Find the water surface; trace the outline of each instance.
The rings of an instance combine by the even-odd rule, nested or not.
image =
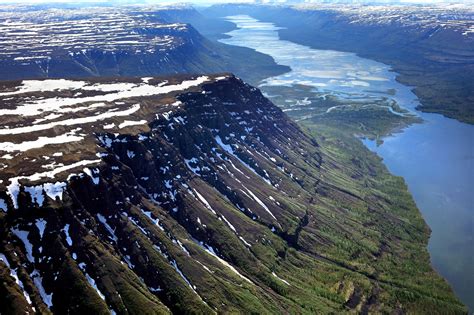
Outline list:
[[[248,16],[228,16],[226,19],[236,24],[239,29],[226,33],[231,37],[220,41],[227,44],[252,48],[262,53],[272,56],[278,64],[289,66],[292,70],[285,74],[269,78],[261,82],[261,86],[289,86],[300,84],[312,87],[322,93],[328,93],[342,99],[378,99],[385,97],[393,99],[402,107],[418,115],[424,120],[423,124],[412,125],[401,133],[385,138],[383,144],[377,147],[374,141],[364,140],[365,145],[384,159],[384,162],[392,173],[404,177],[413,196],[432,232],[428,247],[433,265],[438,272],[447,279],[462,301],[474,311],[474,253],[473,230],[474,198],[474,126],[462,123],[437,114],[421,113],[414,109],[420,103],[410,88],[399,83],[395,79],[397,75],[387,65],[349,53],[329,50],[318,50],[280,39],[278,33],[279,28],[271,23],[261,22]]]

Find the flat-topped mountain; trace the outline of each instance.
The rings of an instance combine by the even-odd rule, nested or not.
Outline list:
[[[355,148],[339,150],[340,140],[321,137],[318,141],[301,129],[257,90],[231,75],[225,75],[72,80],[30,80],[1,82],[0,175],[0,306],[5,313],[180,313],[320,313],[358,311],[365,312],[415,312],[428,308],[457,313],[465,311],[446,284],[431,268],[426,247],[429,231],[400,178],[392,178],[374,155],[359,157],[346,155]]]
[[[72,78],[98,76],[153,76],[167,74],[186,73],[203,74],[207,73],[234,72],[249,80],[257,79],[283,72],[288,69],[275,64],[272,58],[244,48],[233,49],[229,46],[211,41],[204,37],[189,24],[176,22],[175,16],[188,16],[196,10],[183,6],[138,6],[79,8],[24,6],[5,6],[0,6],[0,80],[43,78]]]
[[[44,11],[0,12],[1,47],[1,67],[7,71],[9,77],[16,78],[41,76],[45,77],[107,75],[114,75],[121,72],[132,71],[139,73],[147,70],[147,60],[151,64],[151,58],[156,63],[155,67],[164,67],[171,62],[179,62],[169,54],[177,54],[179,50],[186,50],[186,46],[192,45],[193,38],[199,40],[197,34],[190,26],[183,24],[170,24],[148,21],[146,12],[130,14],[119,9],[105,8],[98,8],[94,10],[49,10],[46,15]],[[131,70],[136,65],[130,62],[137,53],[140,57],[133,63],[141,63],[142,69]]]

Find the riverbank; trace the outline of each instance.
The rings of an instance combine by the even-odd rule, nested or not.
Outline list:
[[[413,195],[426,221],[430,223],[437,219],[439,213],[430,207],[430,201],[440,190],[444,199],[450,201],[443,204],[444,213],[449,213],[449,218],[443,218],[444,226],[432,225],[432,235],[429,247],[434,266],[450,283],[466,304],[470,302],[467,296],[473,283],[469,265],[471,259],[472,231],[468,229],[472,218],[469,207],[457,197],[460,189],[464,200],[470,201],[469,187],[472,157],[466,150],[470,149],[469,136],[472,132],[472,127],[438,115],[416,113],[419,102],[411,90],[396,80],[397,75],[387,66],[349,53],[317,50],[280,39],[275,25],[240,16],[231,19],[240,28],[227,34],[231,37],[223,40],[224,43],[249,47],[273,57],[277,63],[290,66],[293,71],[262,81],[261,88],[278,104],[287,103],[287,112],[293,119],[309,112],[326,111],[326,115],[317,115],[306,118],[299,123],[312,127],[323,125],[354,134],[350,126],[359,130],[359,134],[378,135],[379,144],[386,140],[385,136],[391,133],[390,128],[404,129],[402,133],[397,133],[394,138],[405,139],[407,127],[417,119],[428,120],[419,128],[428,128],[424,141],[421,138],[415,147],[408,141],[402,141],[400,146],[392,147],[386,144],[381,145],[392,154],[400,157],[401,168],[394,169],[388,164],[390,170],[406,179],[411,192],[413,188],[425,192]],[[344,112],[332,110],[327,113],[328,105],[319,106],[311,101],[311,95],[316,93],[330,102],[331,96],[348,103],[355,99],[371,102],[380,105],[367,108],[355,107],[356,111],[346,107]],[[412,117],[399,117],[379,104],[388,99],[394,100],[400,107],[417,114],[418,118]],[[447,130],[453,130],[467,128],[467,136],[455,142],[459,144],[454,148],[448,145],[453,143],[452,139],[438,137],[436,132]],[[409,162],[413,149],[425,154],[418,164],[407,168],[403,168],[403,161]],[[302,91],[297,97],[285,99],[284,92],[296,86]],[[459,219],[465,223],[457,234],[448,235],[444,232],[456,227]],[[440,240],[444,244],[459,244],[459,240],[466,240],[461,247],[440,246]],[[357,125],[363,114],[371,124]],[[442,161],[437,159],[436,150],[443,152],[446,157]],[[338,112],[337,119],[345,119],[346,125],[330,116]],[[440,174],[434,182],[429,174]],[[381,122],[379,117],[387,116],[387,122]],[[430,150],[424,150],[422,145],[428,143]],[[453,268],[452,261],[460,262]],[[301,107],[297,110],[292,110],[292,106]],[[442,178],[449,179],[447,186]],[[377,125],[385,127],[377,130]],[[411,178],[417,178],[416,182],[412,182]],[[443,150],[446,146],[452,150]]]
[[[403,84],[414,87],[414,92],[421,101],[418,109],[425,112],[437,113],[470,124],[474,124],[474,111],[471,105],[474,101],[474,63],[473,34],[452,27],[472,24],[472,15],[467,8],[452,13],[450,8],[446,8],[428,5],[415,7],[405,6],[401,7],[393,6],[328,6],[311,4],[299,6],[237,5],[214,6],[204,11],[206,15],[217,17],[239,14],[249,14],[263,22],[277,23],[281,27],[278,31],[280,38],[318,50],[332,50],[355,53],[359,56],[390,65],[397,73],[397,80]],[[394,20],[388,24],[385,15],[391,15]]]

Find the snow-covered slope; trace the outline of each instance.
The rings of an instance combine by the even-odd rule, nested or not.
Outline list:
[[[38,182],[64,180],[72,171],[100,163],[100,152],[93,143],[97,133],[113,133],[117,135],[125,131],[149,131],[148,124],[160,113],[179,108],[180,101],[173,99],[174,95],[197,88],[202,84],[216,80],[206,76],[198,76],[172,82],[150,78],[132,79],[127,81],[105,80],[88,81],[59,79],[35,80],[24,80],[16,86],[5,82],[0,95],[0,114],[2,118],[2,125],[0,129],[0,165],[3,170],[0,176],[0,185],[6,185],[14,206],[18,208],[16,196],[19,190],[19,181]]]

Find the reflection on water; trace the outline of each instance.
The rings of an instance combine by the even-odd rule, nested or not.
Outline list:
[[[281,28],[275,27],[272,23],[260,22],[247,16],[232,16],[227,19],[238,25],[239,29],[228,33],[232,37],[220,40],[226,44],[249,47],[273,57],[278,64],[290,66],[293,71],[267,79],[262,82],[260,86],[274,86],[283,85],[288,86],[299,84],[316,88],[321,92],[328,92],[342,98],[365,98],[378,99],[392,95],[395,89],[399,92],[393,97],[397,100],[403,98],[408,108],[413,109],[417,105],[415,95],[406,87],[395,81],[396,73],[392,72],[388,66],[371,60],[357,57],[356,54],[329,50],[317,50],[280,39],[277,31]]]
[[[278,64],[290,66],[293,71],[264,80],[260,85],[267,86],[292,86],[298,84],[312,87],[323,93],[327,93],[341,98],[376,99],[387,97],[396,101],[402,107],[418,114],[426,123],[411,126],[402,132],[384,139],[384,143],[377,147],[374,142],[365,139],[366,146],[380,155],[391,172],[404,177],[415,200],[432,230],[432,235],[428,247],[433,265],[451,284],[462,301],[474,310],[472,295],[474,291],[474,252],[473,229],[474,199],[474,127],[440,115],[423,113],[415,111],[418,101],[410,88],[395,81],[396,74],[390,70],[389,66],[350,53],[327,50],[318,50],[279,39],[278,28],[271,23],[260,22],[248,16],[232,16],[226,18],[237,25],[238,29],[228,33],[230,37],[221,41],[227,44],[248,47],[273,57]]]

